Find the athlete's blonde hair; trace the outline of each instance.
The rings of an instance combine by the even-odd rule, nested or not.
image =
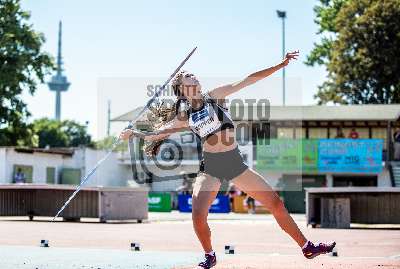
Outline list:
[[[179,110],[179,106],[184,98],[181,94],[180,88],[183,84],[182,79],[185,77],[195,77],[194,74],[188,72],[183,70],[178,73],[173,79],[171,83],[171,87],[176,97],[176,101],[172,105],[164,102],[157,103],[149,108],[150,112],[147,114],[147,118],[150,124],[150,129],[153,131],[159,130],[162,127],[175,118]],[[145,141],[144,146],[144,151],[147,156],[155,156],[158,152],[160,147],[164,140],[159,140],[157,141]]]
[[[181,91],[180,93],[180,88],[183,84],[182,79],[185,77],[189,77],[194,78],[197,80],[196,76],[192,73],[189,72],[185,70],[183,70],[179,72],[172,81],[171,86],[175,95],[178,97],[181,97],[182,95]]]

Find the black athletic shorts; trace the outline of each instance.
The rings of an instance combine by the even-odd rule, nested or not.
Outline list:
[[[240,151],[237,146],[235,149],[229,151],[216,153],[206,152],[203,151],[203,159],[200,167],[200,171],[217,178],[221,181],[224,180],[231,180],[236,177],[243,173],[248,167],[245,163],[242,156]]]

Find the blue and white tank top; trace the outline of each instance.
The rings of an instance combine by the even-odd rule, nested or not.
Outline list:
[[[199,109],[195,110],[192,108],[188,108],[187,113],[189,126],[193,133],[195,133],[202,141],[206,139],[210,136],[220,131],[230,128],[234,129],[234,125],[230,114],[227,108],[226,108],[221,105],[207,93],[203,95],[203,106]]]

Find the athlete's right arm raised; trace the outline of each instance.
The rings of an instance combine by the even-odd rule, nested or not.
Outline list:
[[[134,136],[142,138],[149,141],[154,141],[161,140],[165,139],[173,133],[179,132],[181,131],[188,130],[188,125],[187,120],[185,120],[179,117],[175,117],[175,118],[163,126],[158,130],[150,132],[146,132],[130,129],[126,129],[122,131],[119,137],[120,139],[125,140],[129,139],[132,136]]]

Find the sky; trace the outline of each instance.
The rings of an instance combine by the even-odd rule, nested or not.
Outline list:
[[[140,1],[134,0],[92,1],[60,0],[22,0],[22,8],[31,12],[31,22],[35,30],[42,32],[47,37],[43,49],[56,57],[57,49],[58,21],[63,20],[63,57],[65,73],[71,83],[69,90],[62,94],[62,119],[72,119],[84,124],[87,120],[89,133],[96,139],[102,138],[106,133],[107,111],[107,101],[111,100],[111,118],[116,117],[144,104],[148,99],[144,86],[150,83],[162,84],[193,47],[199,47],[184,68],[196,74],[205,89],[225,83],[230,83],[242,78],[251,73],[278,64],[282,57],[282,21],[276,15],[276,9],[287,11],[286,28],[286,50],[300,50],[300,57],[298,61],[290,64],[286,70],[287,82],[286,105],[308,105],[317,103],[312,97],[327,75],[324,67],[309,67],[304,64],[306,57],[319,39],[313,8],[317,1],[307,0],[300,1],[286,0],[277,1],[263,0],[246,1],[210,0],[195,1],[171,0],[167,1],[157,0]],[[33,119],[44,117],[54,117],[55,96],[54,92],[50,92],[47,85],[40,85],[34,96],[24,94],[23,98],[27,103]],[[281,71],[265,81],[238,94],[237,98],[268,98],[273,105],[282,105]],[[113,125],[113,134],[123,125]]]

